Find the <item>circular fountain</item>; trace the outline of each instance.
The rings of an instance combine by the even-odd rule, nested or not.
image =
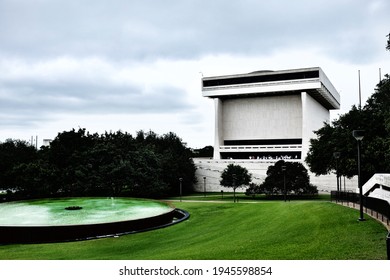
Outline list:
[[[78,240],[121,235],[131,233],[164,227],[181,221],[189,217],[188,213],[161,201],[129,198],[61,198],[59,199],[45,199],[0,203],[0,243],[23,243],[50,242]]]

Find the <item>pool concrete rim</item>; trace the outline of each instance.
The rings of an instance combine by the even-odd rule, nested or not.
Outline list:
[[[145,198],[121,197],[95,197],[89,196],[87,197],[65,197],[45,198],[27,199],[23,200],[19,200],[4,202],[0,203],[0,207],[3,204],[8,204],[27,203],[43,201],[56,201],[79,200],[79,199],[86,200],[95,200],[108,201],[111,199],[118,201],[128,200],[135,201],[152,202],[158,204],[164,205],[168,207],[166,211],[153,215],[155,216],[160,215],[158,214],[172,212],[172,210],[176,208],[172,203],[167,201],[155,199]],[[127,218],[111,220],[111,221],[92,222],[78,223],[51,224],[1,224],[0,222],[0,227],[5,226],[15,226],[15,227],[19,226],[26,227],[30,226],[32,227],[36,226],[40,227],[49,226],[72,226],[83,225],[102,224],[106,224],[118,222],[123,222],[131,220],[143,219],[144,217],[133,219],[131,219]],[[65,211],[65,207],[61,210]],[[87,210],[87,206],[86,208],[81,210]]]
[[[189,218],[189,213],[184,210],[176,208],[170,203],[158,200],[150,200],[168,205],[172,209],[168,212],[145,218],[133,219],[122,221],[109,222],[89,224],[63,225],[47,225],[42,226],[36,225],[0,226],[0,243],[4,244],[17,243],[47,243],[73,241],[77,241],[95,239],[106,237],[116,237],[128,234],[143,232],[162,228],[179,223]],[[66,198],[57,198],[61,200]]]

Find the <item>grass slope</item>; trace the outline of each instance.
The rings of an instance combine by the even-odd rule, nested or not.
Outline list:
[[[278,260],[363,259],[386,259],[386,228],[368,216],[366,222],[357,222],[358,212],[329,202],[319,201],[293,201],[286,203],[278,201],[256,203],[175,202],[176,207],[186,209],[191,215],[190,219],[174,226],[158,230],[112,238],[86,241],[50,244],[0,245],[0,259],[103,259],[170,260],[177,259],[184,260],[261,259]]]

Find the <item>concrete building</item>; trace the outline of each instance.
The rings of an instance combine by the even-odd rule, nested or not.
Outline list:
[[[279,159],[303,162],[309,149],[309,140],[315,137],[314,131],[322,127],[330,118],[330,110],[339,109],[340,105],[340,95],[320,67],[277,71],[259,71],[246,74],[206,77],[202,78],[202,95],[215,101],[215,131],[214,154],[213,159],[193,159],[198,168],[196,174],[198,182],[194,189],[201,192],[206,188],[210,191],[226,190],[219,185],[220,175],[224,168],[230,163],[235,163],[247,168],[252,175],[254,183],[260,183],[265,179],[267,168]],[[318,177],[311,174],[311,182],[318,186],[319,192],[328,192],[335,189],[336,177],[332,174]],[[346,180],[343,187],[347,190],[353,190],[357,187],[355,180]]]
[[[390,174],[376,174],[362,186],[362,192],[364,196],[374,197],[380,199],[385,200],[390,203]],[[359,192],[357,188],[356,192]]]
[[[329,121],[330,110],[339,109],[340,105],[340,96],[323,71],[319,67],[311,68],[277,71],[261,71],[245,74],[211,77],[205,77],[202,81],[202,96],[214,99],[215,109],[215,130],[214,159],[261,159],[265,160],[285,158],[290,159],[304,159],[309,147],[309,139],[314,137],[313,131],[322,127],[324,122]]]
[[[46,147],[50,146],[50,144],[52,141],[52,139],[43,139],[43,144],[42,145]]]

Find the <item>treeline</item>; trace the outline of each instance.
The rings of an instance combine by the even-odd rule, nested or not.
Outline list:
[[[311,171],[317,175],[328,174],[332,172],[336,173],[341,176],[351,177],[357,175],[358,171],[357,164],[357,142],[353,135],[353,130],[364,130],[364,137],[361,143],[361,175],[363,184],[368,180],[376,173],[390,173],[390,167],[390,76],[386,74],[376,87],[375,91],[361,108],[353,106],[350,111],[340,116],[335,120],[330,123],[325,123],[324,126],[315,132],[316,138],[310,140],[310,148],[307,156],[306,161]]]
[[[183,193],[191,191],[195,178],[195,166],[192,160],[190,149],[186,147],[178,136],[173,133],[168,133],[160,136],[151,131],[146,133],[142,131],[138,132],[134,138],[131,134],[119,131],[114,133],[96,134],[91,134],[84,129],[74,130],[58,133],[58,135],[48,147],[42,147],[38,150],[23,141],[17,140],[8,140],[0,144],[0,189],[6,190],[10,198],[25,198],[71,196],[108,196],[161,197],[179,194],[179,178],[183,178],[182,185]]]

